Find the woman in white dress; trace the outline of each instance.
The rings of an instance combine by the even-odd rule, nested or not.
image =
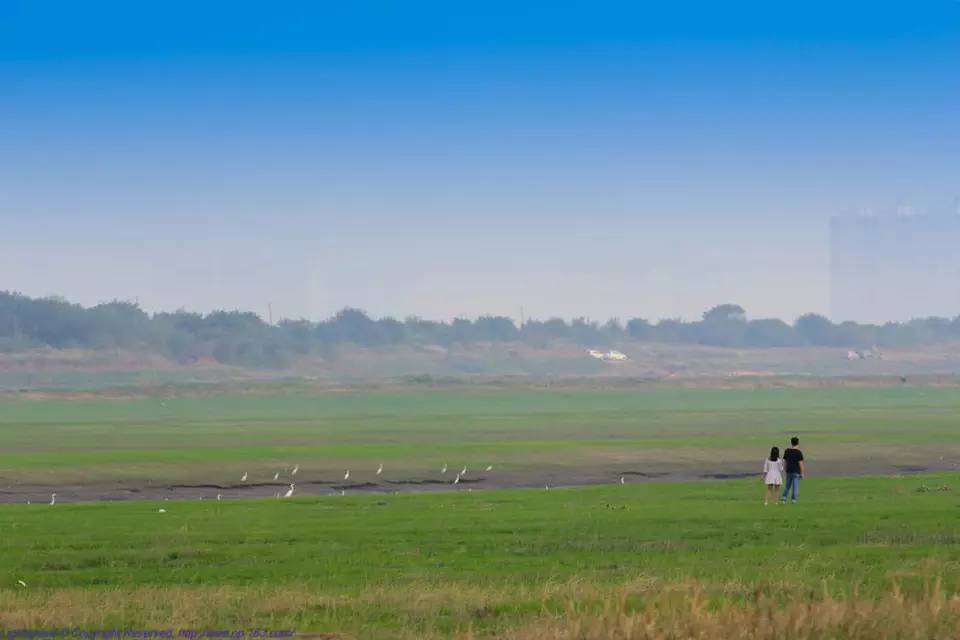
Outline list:
[[[777,497],[779,489],[782,484],[782,480],[783,462],[780,458],[779,447],[772,447],[769,457],[764,461],[763,472],[763,476],[767,489],[765,496],[764,506],[767,506],[772,496],[775,505],[777,502]]]

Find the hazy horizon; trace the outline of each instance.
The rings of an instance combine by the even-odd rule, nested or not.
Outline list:
[[[957,212],[960,125],[954,115],[960,54],[960,3],[943,1],[920,5],[814,2],[799,6],[685,4],[674,8],[627,3],[466,7],[372,3],[263,10],[259,3],[166,3],[161,11],[112,2],[91,5],[12,3],[0,8],[0,80],[7,89],[0,103],[0,219],[4,233],[0,287],[33,296],[58,295],[86,305],[117,299],[137,300],[148,311],[238,309],[288,318],[325,318],[345,306],[361,308],[376,316],[447,318],[488,314],[535,317],[695,318],[717,303],[738,302],[754,317],[793,318],[808,311],[830,315],[830,217],[868,212]]]

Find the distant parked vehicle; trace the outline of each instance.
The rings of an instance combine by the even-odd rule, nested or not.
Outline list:
[[[616,350],[611,350],[604,352],[591,349],[587,352],[593,358],[607,362],[621,362],[629,360],[628,355]]]

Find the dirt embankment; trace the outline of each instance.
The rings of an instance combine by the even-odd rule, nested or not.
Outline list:
[[[94,351],[45,349],[13,354],[0,354],[0,394],[21,394],[41,398],[48,394],[110,397],[157,395],[275,392],[279,389],[333,392],[339,390],[456,387],[487,387],[635,388],[662,386],[733,388],[864,386],[913,384],[957,386],[960,379],[960,344],[886,351],[868,359],[849,359],[846,349],[807,348],[731,349],[685,345],[626,343],[616,346],[628,359],[622,362],[607,362],[591,357],[581,345],[555,344],[539,347],[525,344],[491,343],[464,345],[381,348],[375,349],[344,345],[324,354],[305,357],[284,370],[230,367],[211,362],[175,363],[149,351],[112,350]]]

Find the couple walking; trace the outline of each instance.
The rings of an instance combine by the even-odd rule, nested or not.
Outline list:
[[[800,480],[803,476],[805,471],[804,458],[799,446],[799,438],[792,437],[790,447],[785,450],[781,460],[778,447],[772,447],[769,457],[764,463],[763,472],[764,482],[767,487],[764,505],[767,506],[771,497],[775,500],[778,491],[783,483],[782,472],[786,472],[786,483],[778,501],[786,502],[788,494],[791,494],[791,502],[796,504],[798,497]]]

